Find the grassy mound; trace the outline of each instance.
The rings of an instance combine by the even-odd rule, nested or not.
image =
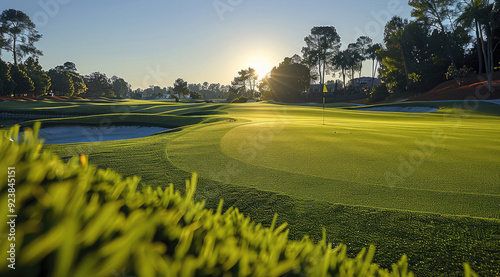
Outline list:
[[[137,177],[124,179],[117,173],[87,165],[86,156],[71,159],[68,163],[64,163],[57,157],[47,152],[41,152],[36,136],[39,125],[35,125],[33,133],[27,132],[21,143],[11,141],[11,137],[17,138],[18,127],[0,135],[0,167],[12,169],[0,171],[0,214],[3,218],[16,214],[15,229],[6,224],[0,225],[0,232],[6,234],[15,230],[14,241],[2,240],[0,244],[0,274],[14,276],[110,276],[122,274],[133,274],[139,276],[258,276],[356,276],[414,276],[407,269],[406,257],[392,267],[392,271],[386,270],[371,262],[374,255],[374,247],[362,252],[355,258],[347,258],[345,245],[334,248],[324,239],[316,244],[305,237],[300,241],[289,241],[285,223],[276,227],[276,216],[270,228],[264,228],[241,214],[237,208],[231,208],[222,214],[222,202],[216,211],[204,209],[204,203],[192,201],[196,186],[196,176],[186,183],[186,195],[182,196],[172,185],[165,189],[146,187],[142,192],[136,189],[139,182]]]

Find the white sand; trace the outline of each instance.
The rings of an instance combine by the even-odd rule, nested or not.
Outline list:
[[[128,139],[144,137],[148,136],[167,130],[166,128],[154,127],[125,126],[96,127],[74,126],[68,126],[66,127],[49,127],[40,129],[39,136],[45,139],[45,144],[55,144],[74,143],[87,142],[106,141]]]
[[[383,106],[379,107],[374,107],[360,108],[356,110],[371,111],[394,112],[398,112],[417,113],[429,113],[434,112],[439,110],[438,108],[428,107],[417,107],[419,106],[414,107],[408,106],[410,107],[392,106]]]
[[[395,103],[399,103],[404,102],[410,99],[408,98],[404,98],[406,99],[402,99],[395,101],[393,102]]]

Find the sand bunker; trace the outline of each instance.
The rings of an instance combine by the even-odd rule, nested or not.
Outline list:
[[[496,99],[492,100],[485,100],[485,101],[496,104],[500,105],[500,99]]]
[[[397,106],[382,106],[378,107],[374,107],[360,108],[356,110],[371,111],[394,112],[398,112],[417,113],[429,113],[434,112],[439,110],[439,108],[429,107],[420,107],[416,106],[412,107],[412,106],[407,107]]]
[[[45,140],[45,144],[53,144],[76,143],[86,142],[107,141],[128,139],[144,137],[148,136],[167,130],[166,128],[154,127],[126,126],[93,127],[77,126],[67,126],[65,127],[49,127],[40,129],[39,136]]]

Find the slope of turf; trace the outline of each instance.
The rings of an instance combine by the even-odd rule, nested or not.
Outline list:
[[[27,112],[35,114],[42,114],[46,113],[55,114],[72,114],[89,115],[102,114],[125,113],[143,113],[154,114],[169,113],[175,110],[198,110],[199,108],[214,107],[218,107],[220,104],[209,104],[199,103],[195,104],[187,103],[179,103],[164,101],[125,100],[112,100],[90,101],[76,101],[70,100],[66,101],[44,100],[31,102],[0,102],[0,112]]]

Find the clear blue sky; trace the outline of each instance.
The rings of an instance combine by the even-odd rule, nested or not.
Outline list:
[[[180,77],[191,83],[200,83],[204,82],[229,84],[240,69],[254,67],[262,74],[282,61],[284,57],[300,54],[305,38],[313,26],[335,26],[342,39],[343,48],[361,35],[369,35],[376,42],[382,42],[384,23],[395,14],[409,19],[411,10],[406,0],[361,0],[357,1],[315,0],[187,0],[180,1],[148,0],[140,1],[118,0],[1,0],[0,10],[11,8],[21,10],[30,16],[43,36],[36,46],[45,53],[40,60],[46,70],[69,61],[75,62],[80,73],[87,74],[96,71],[105,72],[109,77],[116,75],[124,78],[136,88],[150,85],[171,86],[176,78]],[[2,51],[3,58],[10,59],[10,53]],[[365,74],[369,72],[367,63]]]

